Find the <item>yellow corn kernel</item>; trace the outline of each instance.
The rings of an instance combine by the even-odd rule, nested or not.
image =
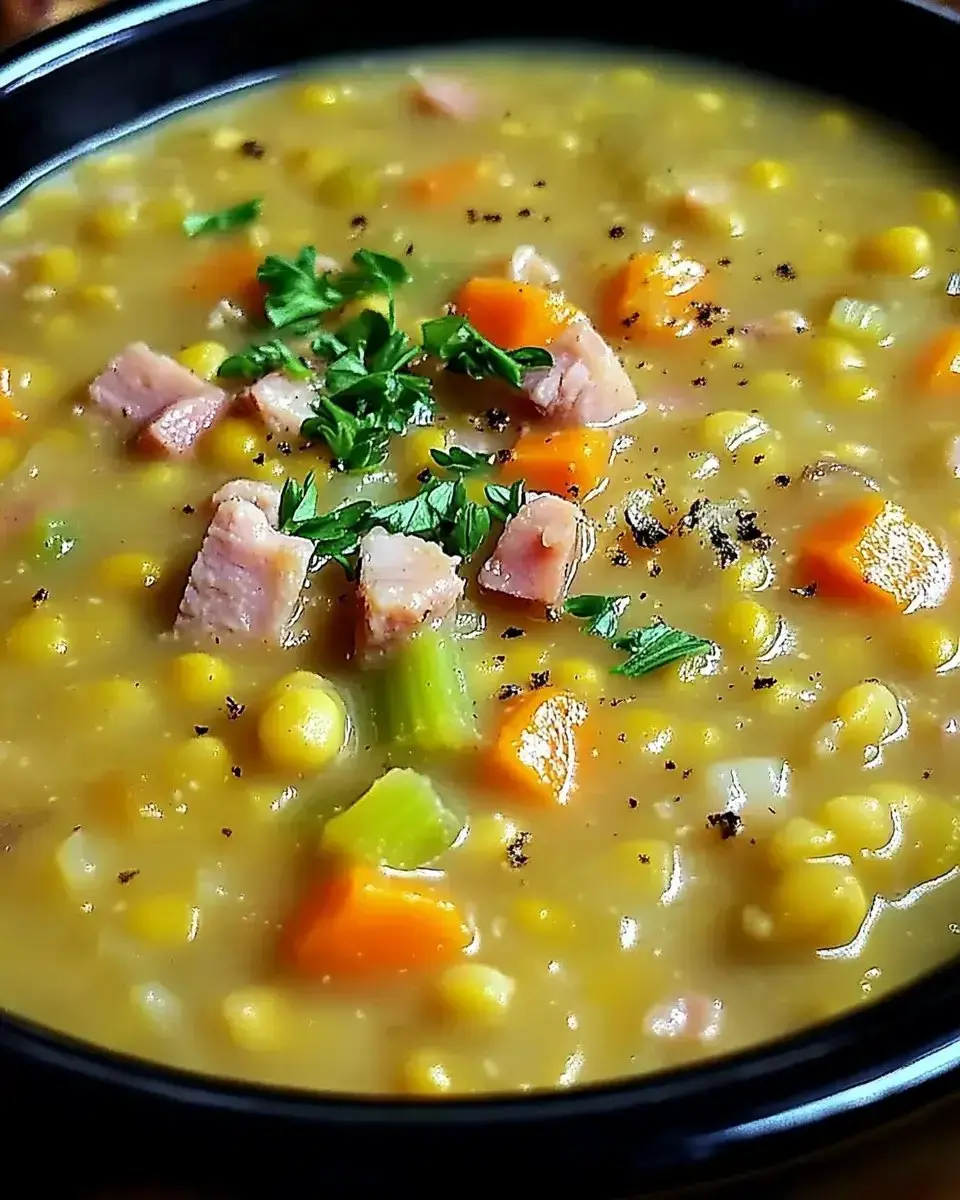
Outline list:
[[[45,250],[37,253],[33,260],[34,275],[37,282],[55,287],[66,287],[76,283],[80,275],[81,266],[79,256],[74,249],[64,246],[52,246]]]
[[[868,913],[869,901],[860,882],[847,866],[823,859],[814,859],[792,864],[786,868],[774,889],[770,907],[777,938],[815,949],[842,946],[853,940]]]
[[[594,699],[602,694],[605,686],[605,677],[593,662],[586,658],[567,657],[559,660],[551,669],[551,681],[558,686],[570,691],[581,699],[588,700]]]
[[[750,904],[743,907],[741,914],[741,927],[745,935],[755,941],[762,942],[768,941],[773,937],[775,929],[772,917],[757,905]]]
[[[338,103],[342,96],[342,91],[335,86],[315,82],[302,85],[295,91],[295,99],[298,107],[306,111],[321,111]]]
[[[900,276],[912,276],[929,269],[933,260],[933,247],[929,234],[921,228],[913,226],[897,226],[861,240],[856,250],[855,261],[857,268],[868,272]]]
[[[545,900],[524,896],[517,900],[513,907],[513,915],[516,922],[525,932],[551,939],[563,939],[569,936],[575,928],[575,922],[571,914],[560,905],[549,903]]]
[[[752,448],[752,444],[769,432],[769,426],[758,415],[745,412],[728,410],[710,413],[703,420],[701,428],[703,447],[716,454],[734,454],[742,449],[746,452]]]
[[[849,370],[862,369],[865,365],[865,361],[859,350],[851,343],[843,339],[829,335],[814,336],[809,344],[808,353],[808,364],[823,377]]]
[[[780,161],[765,159],[756,161],[747,168],[746,175],[747,182],[758,189],[769,190],[777,190],[783,188],[789,182],[790,174],[789,169]]]
[[[31,215],[25,206],[21,207],[5,213],[0,220],[0,235],[15,238],[23,237],[29,232],[32,224]]]
[[[796,402],[798,393],[803,387],[803,379],[795,373],[785,371],[769,370],[761,372],[751,379],[751,386],[757,389],[754,395],[777,402]]]
[[[321,146],[293,152],[287,159],[287,165],[293,173],[312,185],[316,186],[345,165],[345,157],[343,152],[334,148]]]
[[[101,562],[99,570],[100,581],[106,586],[125,591],[133,591],[154,586],[161,579],[161,565],[155,557],[137,552],[124,552],[113,555]]]
[[[221,738],[207,735],[199,735],[182,741],[171,748],[166,755],[166,773],[172,785],[181,789],[197,790],[226,781],[231,765],[231,755]]]
[[[62,616],[37,608],[16,621],[8,632],[6,641],[8,654],[16,660],[26,664],[37,665],[68,661],[70,643],[66,624]]]
[[[473,859],[484,861],[505,862],[504,856],[507,845],[515,840],[521,832],[516,822],[499,812],[477,814],[470,819],[468,835],[463,844],[463,852]]]
[[[410,1054],[405,1060],[401,1068],[400,1086],[402,1091],[411,1095],[434,1095],[450,1092],[453,1087],[450,1071],[441,1054],[425,1049]]]
[[[199,926],[199,909],[183,894],[160,894],[151,896],[135,896],[129,901],[124,915],[127,928],[132,936],[154,947],[170,949],[193,940],[197,934]]]
[[[277,769],[294,772],[316,771],[329,763],[339,754],[345,743],[347,732],[346,712],[340,696],[330,688],[309,687],[292,689],[269,702],[260,715],[258,733],[261,749],[267,761]]]
[[[924,219],[931,222],[946,223],[956,220],[958,213],[958,206],[955,197],[946,191],[935,189],[929,189],[921,192],[918,197],[919,210]]]
[[[372,170],[348,164],[326,176],[317,186],[317,196],[323,203],[337,207],[352,208],[359,211],[376,203],[380,192],[380,181],[376,173]]]
[[[466,1024],[483,1026],[496,1024],[505,1017],[516,990],[515,979],[490,965],[472,962],[459,964],[446,969],[437,981],[437,997],[444,1010],[455,1019]]]
[[[204,341],[187,346],[176,355],[176,360],[182,365],[199,377],[208,381],[214,378],[220,365],[228,355],[227,349],[222,344],[212,341]]]
[[[826,231],[818,236],[805,256],[806,267],[809,272],[822,275],[834,274],[846,267],[850,253],[849,239],[836,231]]]
[[[674,847],[668,842],[658,839],[633,839],[617,844],[617,858],[625,882],[629,887],[631,896],[641,901],[653,904],[659,902],[668,888],[672,877],[674,864]]]
[[[200,652],[187,652],[176,657],[171,664],[171,676],[173,688],[180,699],[193,706],[202,706],[209,709],[224,705],[232,684],[233,674],[229,665],[223,660],[211,654]]]
[[[951,663],[958,655],[958,636],[947,626],[935,618],[912,614],[898,625],[899,640],[912,665],[924,671],[935,672]]]
[[[266,698],[267,702],[283,697],[292,691],[315,688],[331,688],[332,686],[326,678],[318,673],[302,669],[298,669],[283,676],[269,689]]]
[[[838,747],[861,747],[878,744],[899,728],[903,718],[897,697],[889,687],[873,679],[851,687],[841,694],[836,703],[835,718],[841,724],[835,736]]]
[[[869,790],[871,795],[886,805],[897,810],[902,816],[907,817],[921,809],[930,799],[922,792],[911,785],[896,781],[889,781],[880,783],[871,784]]]
[[[100,156],[92,160],[87,164],[89,169],[100,176],[114,176],[129,173],[137,163],[137,156],[129,152],[115,152]]]
[[[289,1008],[284,998],[275,988],[251,986],[233,991],[224,998],[221,1008],[224,1021],[231,1039],[240,1049],[253,1052],[278,1050],[287,1045],[292,1031]]]
[[[822,857],[833,853],[834,834],[832,830],[803,817],[794,817],[772,835],[769,849],[770,861],[775,867],[784,868],[791,864],[811,858]]]
[[[263,428],[252,420],[238,417],[227,417],[216,424],[203,438],[202,449],[205,457],[214,465],[231,474],[248,475],[254,465],[253,460],[261,454],[265,454],[268,448]]]
[[[395,443],[403,476],[408,479],[413,478],[425,468],[436,467],[430,453],[434,450],[443,450],[445,445],[445,437],[442,430],[435,426],[413,428]]]
[[[718,613],[717,634],[722,645],[731,645],[748,657],[758,657],[772,646],[780,625],[780,618],[774,611],[750,599],[742,599],[727,606]]]
[[[656,710],[636,707],[632,704],[620,706],[617,711],[617,731],[625,736],[625,744],[635,752],[640,751],[646,754],[655,755],[664,753],[676,739],[676,728],[674,722],[664,713]]]
[[[828,401],[845,406],[852,406],[862,404],[872,404],[881,399],[881,392],[864,372],[853,370],[834,375],[826,379],[823,385],[823,394]]]
[[[126,727],[142,723],[155,713],[154,697],[150,689],[138,681],[121,677],[116,677],[92,682],[78,689],[77,700],[86,718],[99,729],[114,729],[119,725]]]
[[[234,127],[226,126],[219,126],[210,133],[210,143],[214,149],[232,151],[238,149],[246,139],[246,135],[240,130]]]
[[[823,805],[820,815],[821,821],[835,833],[836,850],[855,859],[865,850],[876,851],[887,845],[893,835],[894,829],[889,805],[872,796],[864,795],[843,795],[832,798]]]
[[[168,194],[153,198],[144,204],[141,214],[142,219],[150,229],[161,230],[176,230],[181,233],[183,220],[195,208],[196,202],[192,192],[183,185],[175,185]]]
[[[138,479],[141,486],[147,492],[162,494],[183,489],[185,469],[181,464],[158,461],[142,465],[138,470]]]
[[[79,300],[86,308],[97,311],[120,311],[123,306],[119,290],[114,284],[87,284],[80,288],[77,294]]]
[[[6,477],[21,460],[22,454],[20,446],[14,439],[6,437],[0,437],[0,479]]]
[[[769,559],[761,554],[748,557],[743,557],[723,572],[721,576],[721,582],[727,593],[733,596],[763,591],[771,587],[775,580],[775,569]]]
[[[139,204],[129,202],[108,204],[104,205],[92,213],[85,224],[85,230],[94,240],[109,244],[123,239],[131,235],[137,227],[140,214]]]

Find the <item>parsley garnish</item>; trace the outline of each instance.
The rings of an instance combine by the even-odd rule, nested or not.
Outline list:
[[[491,468],[495,455],[474,453],[462,447],[454,445],[447,450],[431,450],[431,456],[437,465],[453,473],[461,475],[487,471]]]
[[[519,480],[508,486],[497,484],[487,485],[484,490],[488,505],[494,517],[504,523],[517,514],[526,501],[525,483]]]
[[[611,641],[613,649],[627,653],[629,657],[625,662],[613,668],[613,673],[635,678],[644,675],[676,661],[709,650],[713,642],[677,629],[662,621],[655,621],[646,627],[631,630]]]
[[[423,322],[422,326],[423,350],[445,363],[448,370],[477,379],[500,377],[517,389],[521,386],[524,371],[536,368],[549,368],[554,361],[550,352],[542,348],[526,347],[510,351],[503,350],[487,339],[463,316],[451,315]]]
[[[306,476],[302,487],[293,478],[286,481],[281,492],[278,525],[281,532],[305,538],[315,543],[314,560],[336,560],[352,578],[355,568],[353,557],[356,553],[360,539],[370,526],[367,518],[373,506],[369,501],[361,500],[348,503],[326,514],[318,513],[318,493],[313,472]]]
[[[275,255],[268,256],[258,269],[257,278],[267,289],[263,308],[272,326],[303,334],[309,333],[316,329],[322,316],[361,296],[379,293],[388,295],[390,303],[390,324],[393,325],[393,294],[395,286],[409,281],[410,277],[405,267],[399,260],[363,249],[351,256],[354,269],[337,274],[330,272],[317,273],[317,252],[314,246],[305,246],[291,259]]]
[[[310,368],[290,350],[286,344],[278,339],[274,339],[265,343],[251,345],[239,354],[228,357],[221,364],[217,373],[220,378],[238,378],[250,382],[254,381],[273,371],[280,370],[297,379],[310,379],[313,374]]]
[[[611,596],[586,594],[567,598],[564,604],[564,611],[575,617],[586,621],[584,631],[610,641],[616,637],[621,616],[630,602],[630,598],[626,596]]]
[[[479,548],[490,532],[492,522],[489,508],[469,500],[462,479],[441,480],[431,477],[423,484],[419,493],[410,499],[375,509],[371,515],[372,524],[384,526],[389,532],[410,534],[439,543],[446,552],[468,560]]]
[[[183,231],[190,237],[213,233],[229,232],[252,222],[260,216],[263,202],[260,198],[249,200],[219,211],[202,213],[191,213],[185,216],[182,223]]]

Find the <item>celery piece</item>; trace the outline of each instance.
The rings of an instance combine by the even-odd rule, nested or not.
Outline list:
[[[427,865],[453,844],[462,828],[462,821],[445,806],[429,778],[409,768],[393,768],[380,777],[353,805],[327,822],[323,830],[321,848],[325,851],[403,870],[413,870]]]
[[[842,336],[875,342],[879,342],[889,334],[888,320],[886,312],[881,306],[868,302],[841,296],[833,305],[828,321],[828,325],[831,331]]]
[[[385,741],[429,751],[458,750],[473,744],[477,737],[475,708],[469,696],[461,664],[459,643],[450,636],[431,629],[424,629],[394,650],[381,670],[378,720],[381,735]]]

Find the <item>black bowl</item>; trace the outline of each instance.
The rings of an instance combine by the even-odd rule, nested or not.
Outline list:
[[[509,1196],[539,1191],[556,1195],[629,1196],[719,1181],[779,1166],[958,1090],[960,1073],[960,964],[950,964],[869,1008],[796,1036],[701,1066],[606,1086],[504,1099],[424,1101],[363,1099],[276,1089],[190,1075],[106,1052],[8,1016],[0,1017],[0,1074],[8,1094],[4,1142],[10,1148],[16,1129],[41,1134],[51,1151],[37,1167],[76,1178],[84,1168],[120,1179],[211,1183],[273,1195],[308,1181],[338,1196],[434,1185],[462,1193],[474,1186]],[[499,38],[544,40],[551,14],[474,8],[462,22],[455,10],[416,15],[400,27],[370,18],[369,25],[303,0],[157,0],[144,5],[115,4],[25,43],[0,58],[0,199],[9,198],[54,162],[204,94],[209,96],[319,56]],[[943,10],[903,0],[798,0],[739,5],[687,0],[682,5],[646,4],[606,14],[598,41],[718,59],[850,99],[906,124],[951,152],[956,142],[955,110],[946,100],[960,54],[960,23]]]

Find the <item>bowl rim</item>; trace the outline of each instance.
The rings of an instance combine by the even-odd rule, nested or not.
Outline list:
[[[877,1001],[770,1041],[690,1065],[561,1089],[432,1098],[309,1090],[179,1068],[93,1043],[0,1008],[0,1051],[95,1082],[133,1090],[183,1105],[333,1124],[369,1125],[422,1123],[425,1114],[442,1125],[469,1127],[499,1121],[513,1124],[571,1117],[620,1113],[686,1104],[702,1093],[726,1097],[747,1092],[759,1082],[767,1088],[765,1110],[740,1123],[718,1122],[717,1135],[725,1141],[747,1141],[768,1133],[816,1124],[845,1112],[883,1101],[960,1069],[960,958],[940,965]],[[35,34],[0,51],[0,97],[4,97],[108,46],[152,36],[179,20],[210,20],[221,14],[258,5],[261,0],[114,0]],[[928,0],[877,0],[873,7],[915,9],[960,29],[960,13]],[[865,1054],[865,1049],[886,1044],[886,1054]],[[908,1005],[914,1019],[901,1020]]]

